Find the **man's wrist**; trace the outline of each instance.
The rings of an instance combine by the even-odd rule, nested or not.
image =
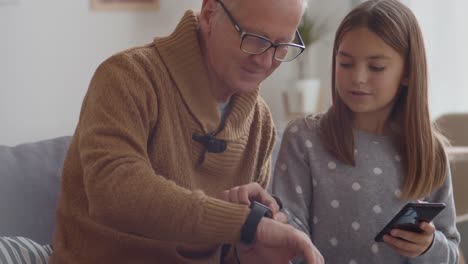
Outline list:
[[[259,223],[263,217],[272,218],[272,213],[271,209],[260,203],[253,201],[250,206],[251,210],[246,220],[246,221],[241,229],[241,242],[248,245],[254,242],[257,229]]]

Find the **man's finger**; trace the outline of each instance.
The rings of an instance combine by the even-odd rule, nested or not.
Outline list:
[[[282,223],[287,224],[288,220],[288,218],[286,214],[282,212],[277,212],[279,213],[274,214],[273,218],[278,221]]]
[[[244,185],[234,187],[229,190],[222,193],[224,200],[233,203],[250,205],[251,202],[254,201],[261,203],[271,209],[274,215],[278,213],[280,209],[280,207],[276,201],[276,199],[267,192],[262,186],[255,182]]]
[[[229,190],[225,190],[224,192],[223,190],[221,197],[222,195],[222,200],[229,202],[230,202],[229,195]]]
[[[300,255],[301,256],[305,259],[307,264],[323,264],[324,262],[323,256],[321,254],[318,250],[313,244],[309,237],[304,233],[300,231],[296,230],[295,229],[295,234],[298,247]]]
[[[256,201],[260,202],[271,209],[273,212],[273,214],[276,214],[280,209],[278,204],[271,194],[270,194],[259,184],[255,182],[248,185],[246,186],[250,189],[251,189],[250,193],[257,197],[255,197]]]
[[[231,203],[240,204],[239,202],[238,195],[238,189],[241,187],[233,187],[229,192],[229,198]]]
[[[239,203],[244,204],[250,205],[251,201],[251,198],[250,200],[251,193],[249,193],[249,189],[245,187],[247,187],[247,185],[243,185],[245,186],[240,186],[238,190],[237,195]]]
[[[279,210],[279,206],[276,202],[276,201],[262,186],[255,182],[240,187],[238,188],[242,188],[241,195],[242,195],[242,199],[246,199],[246,196],[250,203],[250,201],[256,201],[261,203],[270,208],[273,212],[273,214],[277,213]]]
[[[305,259],[307,264],[321,264],[325,263],[323,257],[317,249],[316,249],[312,246],[308,246],[303,250],[303,254],[304,258]]]

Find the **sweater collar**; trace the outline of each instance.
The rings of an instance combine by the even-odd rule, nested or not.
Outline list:
[[[192,114],[201,126],[205,133],[211,132],[216,130],[220,124],[221,118],[216,101],[210,90],[210,84],[208,74],[201,52],[198,36],[198,20],[195,12],[190,10],[186,12],[174,31],[170,36],[162,38],[155,38],[154,43],[169,71],[185,103]],[[231,106],[227,118],[225,127],[230,131],[224,131],[235,137],[246,132],[252,119],[252,111],[257,99],[258,93],[258,89],[250,94],[233,95],[231,99]]]

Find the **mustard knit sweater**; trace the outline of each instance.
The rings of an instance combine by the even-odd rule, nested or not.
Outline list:
[[[216,137],[227,141],[227,151],[218,154],[206,152],[204,146],[192,140],[192,133],[204,134],[216,130],[221,122],[215,99],[210,93],[207,71],[203,63],[197,32],[197,18],[193,11],[187,11],[176,29],[169,37],[158,38],[151,44],[114,55],[99,66],[93,77],[83,103],[79,121],[64,164],[62,190],[57,212],[57,227],[54,236],[52,263],[108,264],[126,263],[219,263],[219,244],[239,242],[241,228],[249,211],[247,206],[228,203],[217,199],[223,190],[251,182],[257,182],[266,187],[270,174],[270,154],[274,145],[275,135],[271,115],[264,101],[255,93],[231,96],[231,106],[224,127]],[[197,260],[182,257],[177,248],[188,246],[213,246],[214,252]]]

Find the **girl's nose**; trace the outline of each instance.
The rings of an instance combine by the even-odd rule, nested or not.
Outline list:
[[[356,66],[353,72],[353,83],[356,84],[363,84],[367,82],[367,69],[363,66],[358,66],[357,68]]]

